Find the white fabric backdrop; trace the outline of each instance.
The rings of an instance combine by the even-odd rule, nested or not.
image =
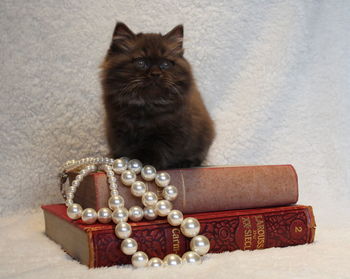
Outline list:
[[[57,168],[67,159],[106,153],[106,144],[103,134],[103,121],[104,113],[100,97],[101,93],[98,78],[98,69],[109,43],[116,20],[124,21],[135,32],[166,32],[179,23],[185,23],[185,55],[192,64],[200,89],[217,128],[217,137],[210,151],[208,163],[243,165],[292,163],[299,173],[300,203],[313,205],[318,225],[315,244],[296,248],[272,249],[250,253],[240,252],[211,257],[197,275],[215,276],[213,268],[219,265],[223,276],[229,278],[233,271],[240,277],[252,278],[252,273],[244,273],[240,265],[256,265],[262,273],[256,273],[257,277],[279,278],[281,272],[290,277],[346,277],[344,258],[350,258],[350,189],[349,184],[350,112],[350,3],[346,1],[145,1],[138,0],[130,1],[4,1],[0,2],[0,159],[0,200],[1,230],[0,251],[8,250],[0,256],[0,275],[17,277],[45,277],[47,265],[54,265],[52,276],[59,276],[66,269],[71,277],[112,275],[112,270],[87,272],[84,268],[68,260],[60,250],[40,233],[43,229],[42,217],[37,209],[40,204],[61,201],[56,180]],[[20,258],[18,249],[27,246],[38,254],[38,258]],[[126,269],[117,273],[138,276],[142,274]],[[190,269],[183,269],[184,274],[195,276]],[[20,217],[19,213],[32,211],[27,217]],[[309,255],[304,262],[292,260]],[[18,246],[13,247],[14,238],[18,240]],[[38,252],[38,246],[47,248]],[[267,259],[265,266],[260,258]],[[17,260],[23,264],[16,266]]]

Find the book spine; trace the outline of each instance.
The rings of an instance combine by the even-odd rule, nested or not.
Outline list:
[[[184,213],[194,213],[235,209],[240,209],[277,206],[293,204],[297,202],[298,196],[298,185],[296,172],[291,165],[274,165],[276,166],[214,167],[206,167],[200,168],[167,170],[171,177],[171,185],[177,186],[178,192],[178,197],[173,203],[174,207],[180,210]],[[75,201],[85,207],[92,207],[96,209],[107,206],[110,194],[105,173],[99,172],[88,176],[82,182],[75,195]],[[133,196],[128,187],[123,187],[117,176],[117,183],[121,186],[118,190],[124,198],[126,203],[126,207],[137,205],[142,206],[140,199]],[[156,192],[159,190],[153,182],[147,182],[149,190]]]
[[[201,229],[200,233],[206,236],[210,241],[211,247],[209,253],[220,253],[225,251],[262,249],[274,247],[283,247],[304,244],[314,242],[315,224],[313,213],[311,207],[294,207],[294,209],[277,211],[262,210],[261,213],[246,214],[242,215],[233,214],[216,218],[212,216],[208,218],[199,218],[201,225]],[[183,236],[180,231],[179,227],[172,227],[168,224],[144,225],[135,223],[133,226],[133,233],[132,237],[138,242],[139,248],[137,249],[147,253],[149,257],[158,257],[162,258],[169,253],[174,253],[180,255],[189,250],[189,245],[190,239]],[[124,255],[120,249],[121,240],[115,237],[113,229],[99,231],[91,231],[90,243],[93,251],[90,251],[90,267],[97,267],[118,265],[130,263],[131,256]]]

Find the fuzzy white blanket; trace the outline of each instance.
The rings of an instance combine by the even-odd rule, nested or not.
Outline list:
[[[348,154],[350,147],[350,28],[350,5],[348,1],[287,0],[253,1],[140,1],[53,1],[18,1],[2,0],[0,7],[0,217],[0,278],[104,278],[111,276],[121,278],[350,278],[348,263],[350,259],[350,160]],[[104,154],[106,150],[103,128],[103,113],[98,78],[98,67],[108,46],[116,19],[126,22],[136,32],[166,32],[179,23],[185,23],[185,56],[192,64],[199,87],[217,128],[217,137],[210,152],[208,163],[241,165],[292,163],[299,173],[300,203],[313,205],[318,225],[315,244],[280,249],[276,248],[261,251],[224,253],[220,255],[209,255],[201,266],[154,270],[134,270],[129,267],[89,270],[71,259],[43,235],[43,218],[38,209],[40,205],[61,201],[56,182],[57,169],[64,161],[89,155]]]

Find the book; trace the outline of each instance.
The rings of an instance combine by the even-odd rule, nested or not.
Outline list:
[[[270,165],[268,166],[222,166],[204,167],[185,169],[177,169],[167,170],[171,177],[170,184],[176,186],[178,190],[178,196],[173,203],[174,207],[180,210],[184,213],[191,213],[252,208],[277,206],[295,204],[298,199],[298,181],[296,171],[292,165]],[[107,207],[108,199],[110,195],[106,176],[104,172],[96,172],[86,177],[81,183],[75,195],[75,201],[83,206],[98,209],[102,207]],[[142,206],[140,199],[131,195],[130,188],[121,184],[119,175],[117,176],[118,190],[124,198],[126,202],[126,207],[137,205]],[[157,188],[154,182],[147,182],[149,188],[160,195],[159,188]],[[70,174],[70,180],[74,179],[75,174]]]
[[[273,247],[283,247],[310,243],[314,241],[316,225],[311,206],[296,205],[290,206],[268,208],[224,211],[205,213],[199,213],[187,215],[198,219],[201,225],[200,234],[204,235],[209,239],[211,247],[208,253],[220,253],[226,251],[263,249]],[[41,206],[44,212],[46,235],[60,245],[72,257],[91,268],[127,264],[131,262],[131,257],[122,253],[120,249],[121,240],[116,237],[114,233],[115,223],[104,224],[98,223],[90,225],[83,224],[81,220],[70,220],[66,214],[66,206],[62,204]],[[152,221],[130,222],[133,231],[132,236],[138,243],[140,250],[146,252],[149,257],[157,256],[161,258],[170,253],[175,253],[181,256],[185,252],[189,250],[190,238],[184,237],[178,227],[172,227],[164,217]]]

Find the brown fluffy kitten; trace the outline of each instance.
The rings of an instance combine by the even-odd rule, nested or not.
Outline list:
[[[204,105],[199,92],[196,87],[189,64],[183,56],[184,51],[182,47],[183,35],[183,26],[179,25],[165,35],[149,33],[145,34],[141,33],[135,35],[124,23],[117,23],[114,32],[110,48],[102,65],[102,76],[103,98],[106,111],[106,125],[107,137],[110,149],[110,155],[114,158],[125,156],[139,159],[145,164],[150,164],[160,169],[199,166],[205,158],[214,137],[214,128],[213,123]]]

